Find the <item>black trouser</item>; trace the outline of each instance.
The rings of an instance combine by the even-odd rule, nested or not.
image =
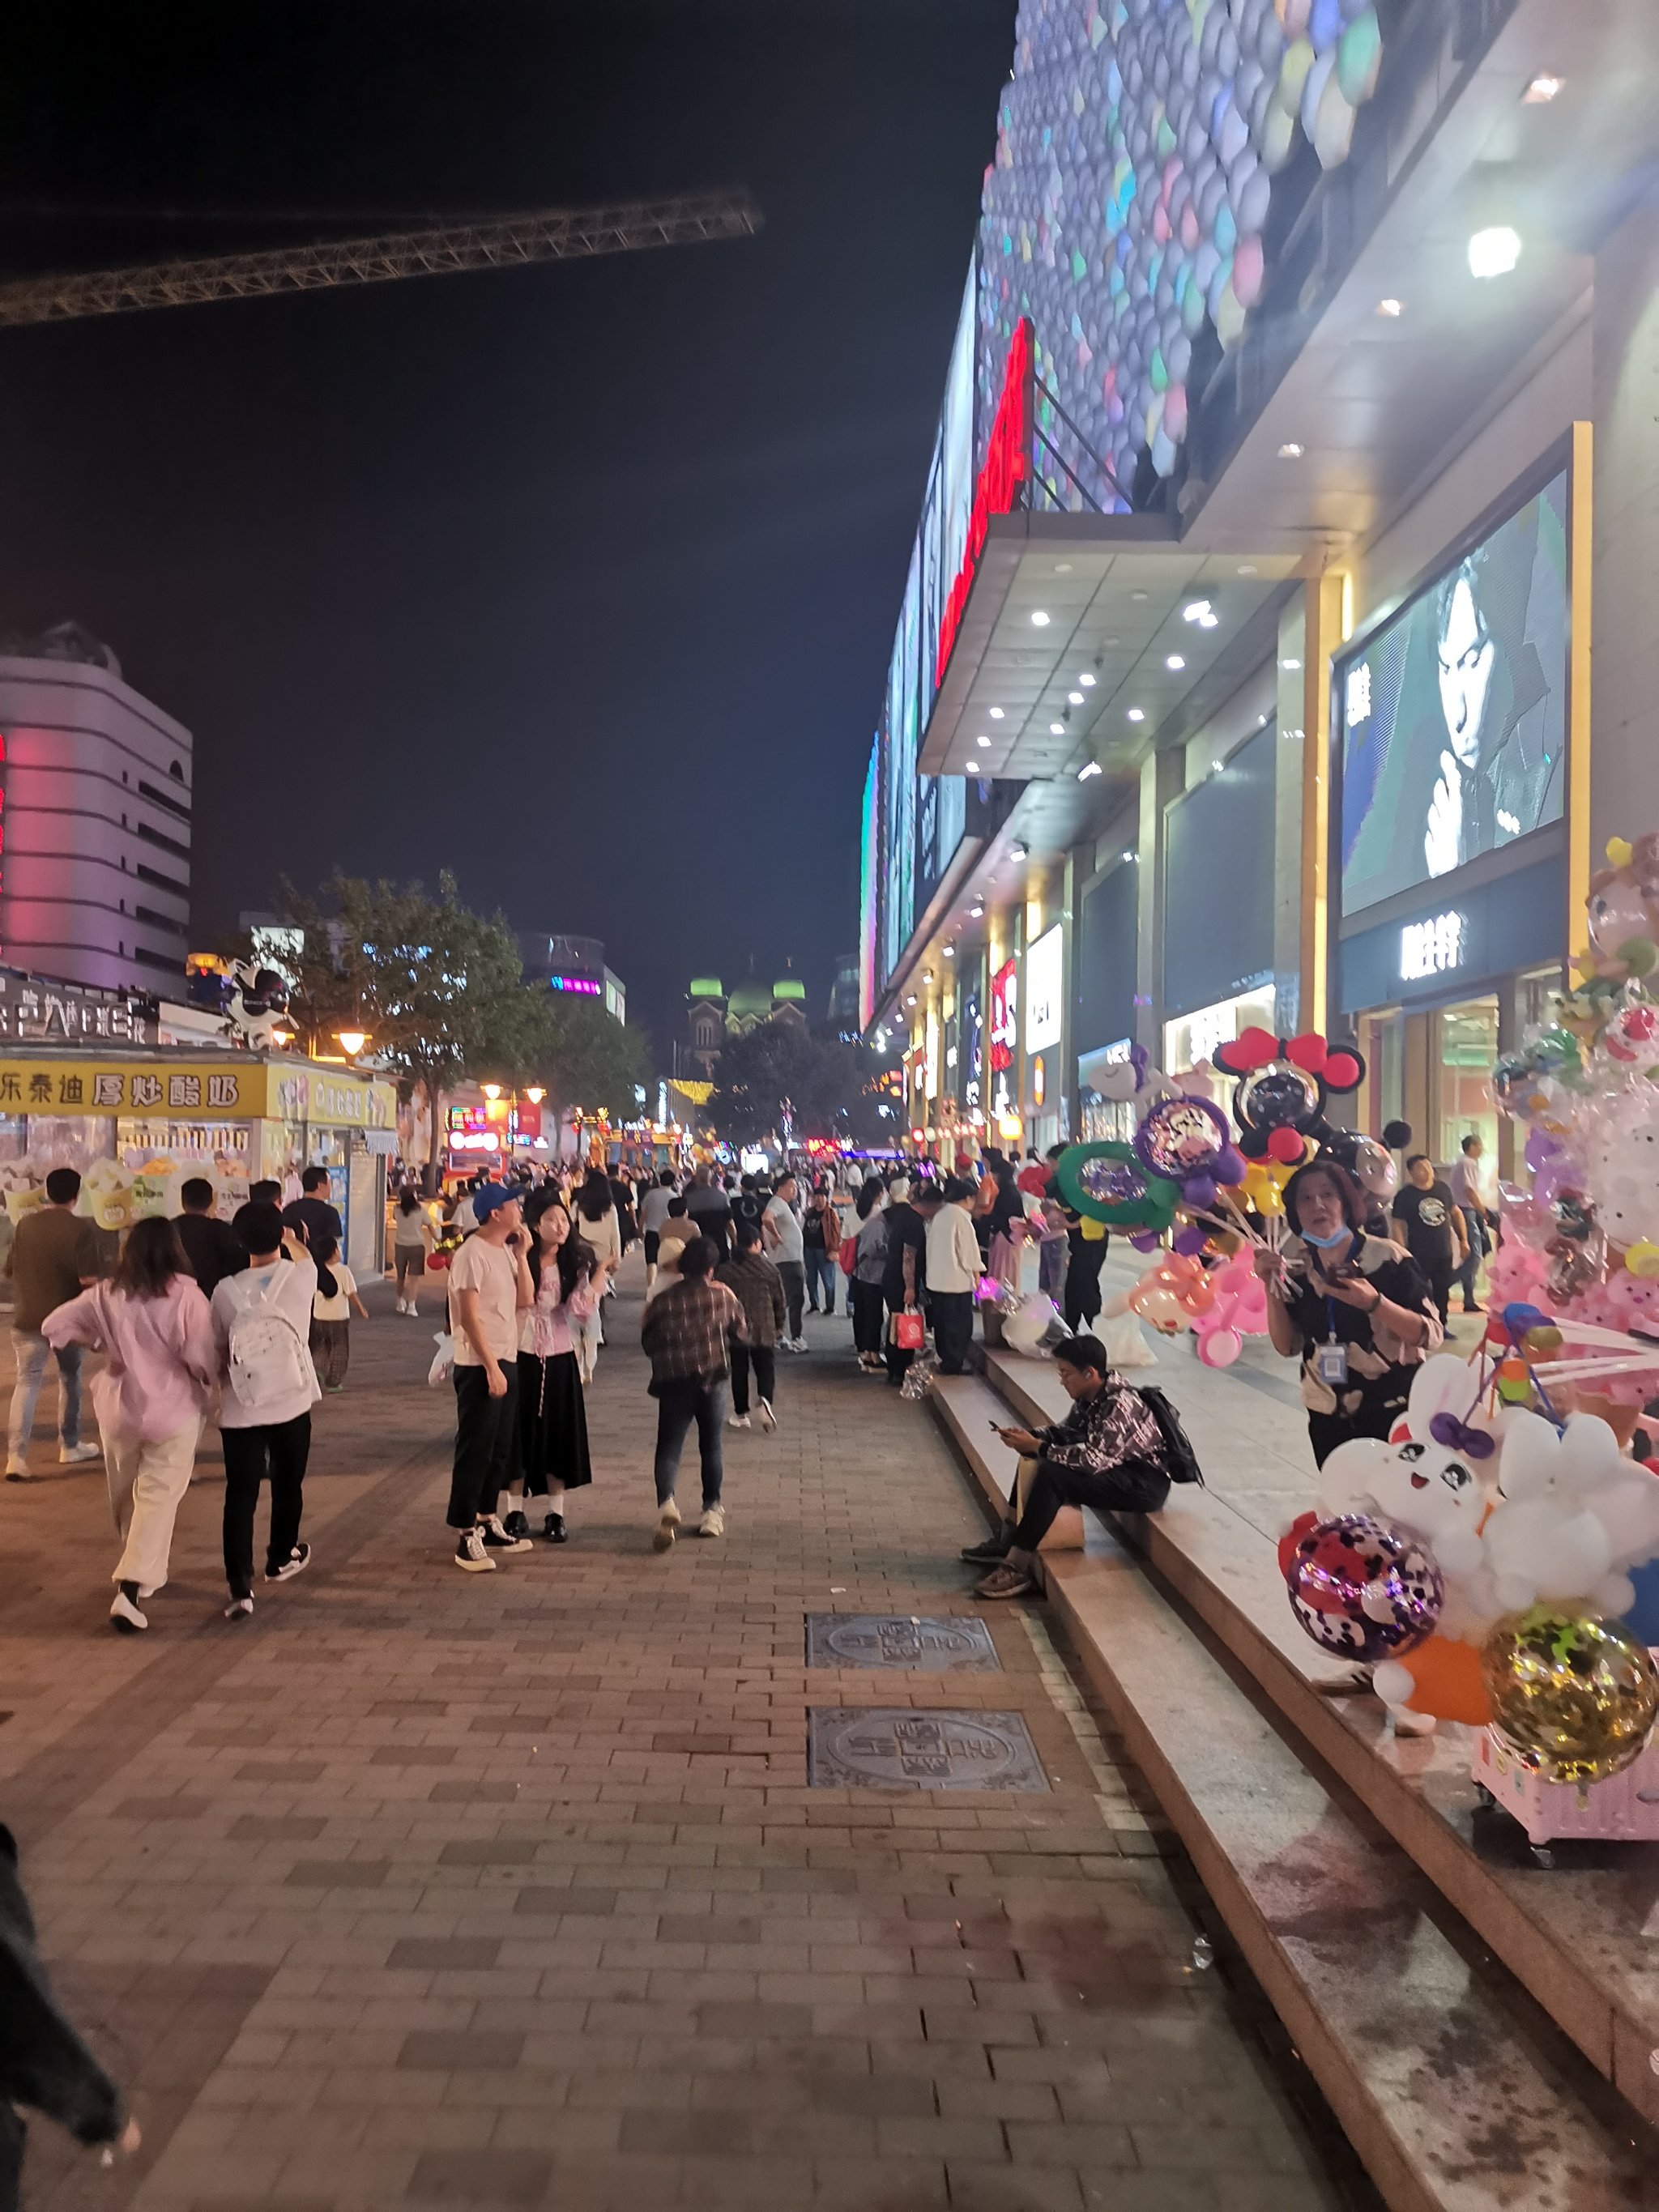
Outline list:
[[[290,1557],[298,1542],[302,1513],[302,1486],[311,1439],[311,1417],[308,1410],[287,1422],[246,1427],[225,1427],[222,1431],[225,1471],[222,1533],[223,1557],[228,1583],[234,1597],[251,1595],[253,1571],[254,1520],[261,1482],[269,1475],[271,1493],[266,1571],[273,1571]]]
[[[1061,1509],[1069,1505],[1106,1510],[1156,1511],[1166,1503],[1170,1479],[1159,1469],[1133,1460],[1101,1472],[1062,1468],[1042,1457],[1027,1490],[1026,1503],[1013,1534],[1012,1548],[1034,1553]]]
[[[879,1353],[881,1350],[884,1306],[880,1284],[863,1282],[854,1278],[849,1284],[855,1350],[861,1353]]]
[[[950,1292],[932,1291],[928,1298],[940,1371],[950,1376],[962,1373],[973,1334],[974,1303],[972,1291]]]
[[[456,1364],[453,1370],[459,1413],[447,1522],[451,1528],[465,1530],[495,1512],[500,1492],[510,1483],[516,1465],[518,1430],[518,1371],[515,1359],[501,1366],[507,1387],[500,1398],[489,1395],[486,1370],[481,1366]]]
[[[660,1242],[660,1231],[647,1229],[643,1235],[644,1256],[647,1267],[657,1267]]]
[[[1407,1391],[1401,1388],[1386,1398],[1364,1399],[1352,1412],[1327,1413],[1310,1410],[1307,1416],[1310,1445],[1316,1467],[1320,1468],[1338,1445],[1355,1437],[1372,1437],[1386,1442],[1406,1407]],[[1407,1380],[1412,1370],[1402,1370]]]
[[[770,1404],[775,1397],[775,1355],[774,1346],[732,1345],[731,1352],[731,1382],[733,1412],[743,1416],[750,1412],[749,1382],[751,1364],[758,1398]]]
[[[1425,1267],[1424,1271],[1428,1276],[1431,1293],[1443,1325],[1448,1321],[1450,1290],[1456,1273],[1456,1263],[1452,1260]]]
[[[888,1382],[896,1387],[901,1385],[916,1354],[913,1350],[899,1348],[893,1340],[890,1322],[883,1348]],[[885,1300],[890,1316],[904,1310],[903,1300],[902,1295],[896,1304],[890,1299]]]
[[[787,1304],[788,1335],[793,1339],[799,1339],[802,1332],[805,1279],[805,1262],[791,1261],[778,1261],[774,1262],[783,1285]]]

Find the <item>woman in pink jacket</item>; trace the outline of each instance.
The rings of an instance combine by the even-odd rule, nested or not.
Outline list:
[[[118,1632],[137,1633],[149,1626],[138,1601],[166,1583],[176,1511],[191,1476],[197,1441],[219,1369],[208,1306],[171,1221],[154,1217],[138,1222],[130,1232],[110,1281],[97,1283],[46,1316],[43,1331],[55,1348],[72,1342],[104,1350],[108,1367],[93,1382],[112,1507],[123,1549],[112,1578],[118,1585],[109,1619]]]

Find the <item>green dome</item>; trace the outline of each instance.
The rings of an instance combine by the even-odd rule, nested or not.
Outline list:
[[[738,985],[731,994],[728,1003],[728,1013],[738,1019],[748,1016],[765,1017],[770,1013],[772,1003],[771,991],[768,986],[751,980]]]
[[[774,983],[772,989],[773,1000],[778,1001],[804,1001],[806,995],[805,984],[797,977],[787,977]]]

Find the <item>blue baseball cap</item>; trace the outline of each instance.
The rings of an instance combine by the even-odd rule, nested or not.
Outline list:
[[[474,1194],[472,1201],[476,1220],[481,1224],[504,1205],[521,1203],[522,1194],[519,1187],[492,1182],[486,1184]]]

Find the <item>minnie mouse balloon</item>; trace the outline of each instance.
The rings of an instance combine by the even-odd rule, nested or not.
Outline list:
[[[1181,1095],[1160,1103],[1144,1118],[1134,1140],[1134,1152],[1152,1176],[1183,1184],[1200,1179],[1207,1187],[1207,1196],[1194,1196],[1192,1202],[1204,1206],[1214,1202],[1216,1170],[1231,1152],[1228,1120],[1208,1101]]]
[[[1432,1633],[1444,1602],[1443,1579],[1431,1554],[1419,1540],[1398,1528],[1364,1514],[1348,1514],[1298,1527],[1280,1548],[1292,1610],[1305,1632],[1324,1648],[1353,1661],[1376,1663],[1413,1650]]]

